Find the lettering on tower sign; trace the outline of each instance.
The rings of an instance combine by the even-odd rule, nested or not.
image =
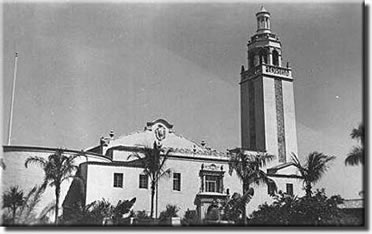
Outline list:
[[[280,75],[289,76],[289,71],[286,69],[281,68],[277,67],[266,66],[265,72],[266,70],[266,72]]]

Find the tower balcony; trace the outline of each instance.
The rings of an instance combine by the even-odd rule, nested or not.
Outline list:
[[[293,80],[292,73],[292,69],[288,67],[284,67],[266,64],[261,64],[242,72],[241,74],[242,76],[242,80],[254,78],[259,75],[266,75],[268,76],[281,78],[289,80]]]

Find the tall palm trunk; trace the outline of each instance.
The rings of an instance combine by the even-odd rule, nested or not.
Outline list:
[[[16,215],[16,211],[17,207],[14,205],[12,208],[12,222],[13,226],[15,223]]]
[[[245,227],[247,225],[246,212],[246,203],[243,199],[242,203],[243,202],[242,208],[244,209],[242,209],[243,223]],[[248,186],[246,182],[243,182],[243,197],[244,195],[248,190]]]
[[[155,187],[155,181],[152,181],[151,184],[151,204],[150,217],[153,218],[154,204]]]
[[[60,193],[60,185],[58,185],[60,184],[56,185],[55,194],[56,198],[55,211],[55,224],[58,224],[58,208]]]
[[[311,197],[312,193],[311,189],[312,189],[311,183],[307,182],[305,187],[306,195],[307,197]]]

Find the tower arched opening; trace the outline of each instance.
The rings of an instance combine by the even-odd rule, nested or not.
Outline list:
[[[273,63],[274,64],[272,65],[279,66],[279,54],[277,50],[275,50],[272,52]]]

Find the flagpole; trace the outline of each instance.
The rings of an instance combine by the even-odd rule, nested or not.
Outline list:
[[[11,141],[12,124],[13,116],[14,100],[15,92],[15,88],[17,72],[17,70],[18,54],[16,51],[15,55],[14,70],[13,82],[12,91],[11,101],[10,112],[9,120],[8,133],[8,145],[10,145]]]

